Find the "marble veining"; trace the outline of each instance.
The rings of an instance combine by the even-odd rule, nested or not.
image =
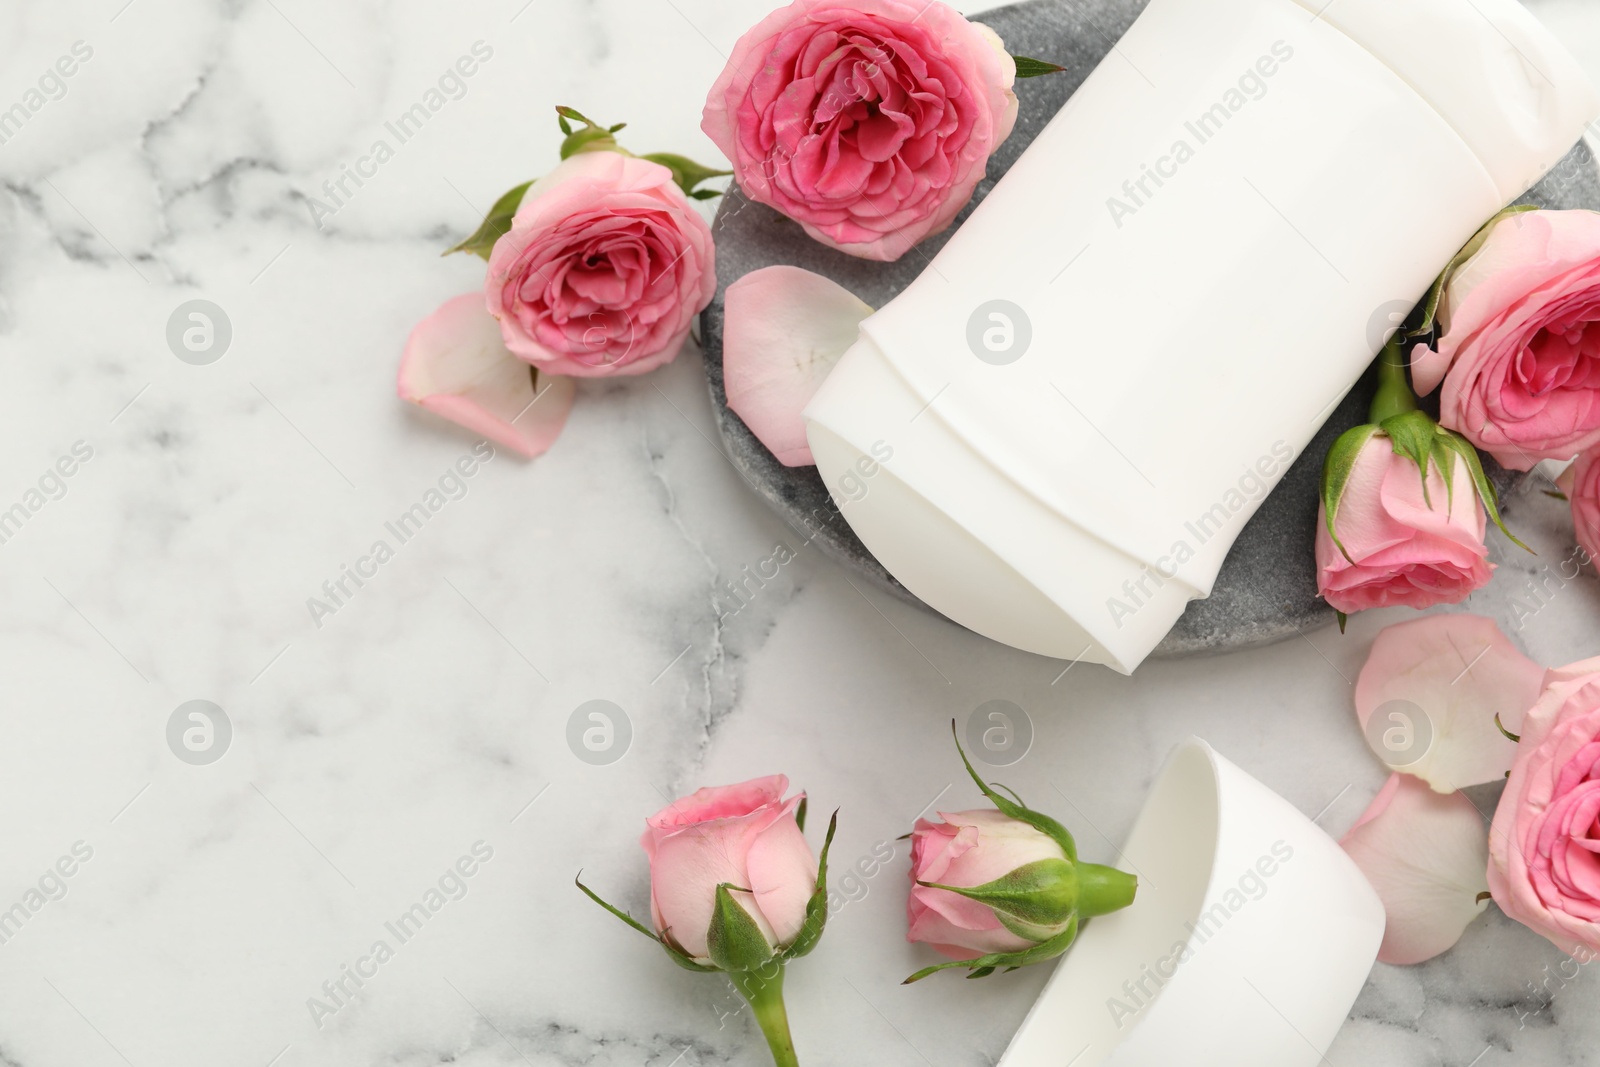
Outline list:
[[[739,1065],[765,1063],[758,1033],[726,982],[686,973],[575,892],[574,874],[638,914],[647,906],[640,821],[678,791],[781,770],[842,821],[832,855],[841,874],[887,841],[898,853],[886,869],[851,880],[820,949],[790,971],[788,1000],[807,1064],[992,1065],[1047,974],[897,984],[930,956],[903,941],[904,833],[919,812],[976,805],[949,745],[948,726],[991,698],[1015,701],[1034,722],[1034,747],[1002,780],[1071,824],[1089,858],[1110,859],[1168,749],[1197,733],[1337,834],[1353,822],[1384,778],[1352,724],[1349,687],[1385,614],[1224,658],[1147,664],[1132,680],[1003,649],[850,579],[755,497],[718,446],[697,349],[646,378],[588,384],[555,451],[531,464],[498,453],[330,615],[307,608],[476,442],[395,400],[392,380],[402,340],[417,317],[482,279],[477,261],[437,256],[505,188],[554,164],[556,102],[629,126],[627,144],[717,158],[697,124],[702,97],[736,38],[770,0],[358,0],[333,6],[305,0],[37,0],[0,9],[0,109],[41,96],[0,149],[0,511],[22,501],[29,517],[0,540],[0,817],[0,909],[38,899],[0,944],[0,1066]],[[1491,910],[1451,954],[1418,969],[1377,968],[1327,1060],[1336,1067],[1594,1063],[1596,979]],[[1507,505],[1537,558],[1496,541],[1497,578],[1464,607],[1493,616],[1538,660],[1557,664],[1594,653],[1600,584],[1590,572],[1548,581],[1572,549],[1561,506],[1531,488]],[[619,762],[591,766],[567,747],[568,717],[591,699],[624,709],[633,739]],[[166,340],[173,312],[197,298],[223,309],[233,337],[215,363],[180,362]],[[168,745],[169,719],[191,699],[222,707],[233,734],[221,760],[189,764]],[[1600,14],[1585,0],[1534,4],[1600,77]],[[444,903],[402,941],[386,925],[433,892]],[[456,92],[440,75],[479,42],[493,53]],[[402,141],[387,128],[433,90],[445,101]],[[39,79],[80,42],[93,51],[58,88]],[[392,151],[359,186],[344,176],[383,139]],[[440,881],[460,857],[485,854],[469,879]]]

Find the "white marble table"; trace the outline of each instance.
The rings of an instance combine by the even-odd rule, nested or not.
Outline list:
[[[946,726],[992,698],[1026,708],[1038,736],[1004,781],[1071,824],[1090,858],[1108,859],[1169,746],[1196,732],[1338,834],[1354,820],[1383,780],[1352,723],[1349,686],[1383,617],[1224,659],[1149,664],[1133,679],[1011,652],[883,596],[864,596],[749,495],[715,447],[697,353],[647,378],[586,385],[556,451],[530,465],[501,454],[318,627],[306,606],[472,447],[469,435],[409,410],[393,397],[395,359],[411,322],[482,275],[475,260],[437,257],[502,189],[553,164],[555,102],[630,125],[630,144],[716,157],[697,125],[702,96],[735,38],[771,0],[486,0],[319,3],[314,0],[20,0],[0,10],[0,112],[21,100],[78,40],[91,50],[0,146],[0,512],[21,501],[28,517],[0,543],[0,909],[50,894],[0,945],[0,1063],[12,1067],[763,1064],[759,1035],[724,982],[689,974],[578,896],[574,873],[637,912],[646,903],[640,820],[679,790],[781,770],[811,792],[814,812],[842,808],[836,872],[899,835],[926,806],[971,807],[977,793],[959,777]],[[788,995],[807,1064],[993,1064],[1048,973],[1044,967],[970,984],[951,977],[898,986],[930,953],[903,942],[904,845],[889,868],[856,884],[817,953],[792,969]],[[1555,978],[1556,950],[1490,911],[1453,953],[1421,969],[1378,968],[1328,1060],[1337,1067],[1597,1063],[1597,978]],[[1560,506],[1535,493],[1510,505],[1543,556],[1511,557],[1469,608],[1499,617],[1536,659],[1559,664],[1597,651],[1600,582],[1585,574],[1517,628],[1514,603],[1531,569],[1569,554]],[[310,206],[478,40],[494,54],[431,119],[316,226]],[[169,316],[190,299],[212,300],[232,322],[231,346],[210,366],[181,363],[165,342]],[[606,767],[580,762],[564,740],[572,710],[602,698],[631,717],[632,749]],[[191,766],[166,741],[174,709],[199,698],[224,708],[233,734],[221,760]],[[1600,13],[1589,0],[1542,0],[1537,6],[1600,76]],[[476,847],[473,875],[403,944],[385,929]],[[798,556],[735,613],[718,593],[783,543]],[[368,972],[358,993],[316,1019],[307,1005],[351,966]],[[380,966],[362,962],[380,938],[395,950]]]

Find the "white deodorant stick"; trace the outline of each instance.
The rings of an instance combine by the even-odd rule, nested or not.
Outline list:
[[[834,499],[869,550],[916,595],[948,617],[988,637],[1028,651],[1131,671],[1155,648],[1193,598],[1208,596],[1228,550],[1250,516],[1375,356],[1372,325],[1400,303],[1414,303],[1473,232],[1560,161],[1600,110],[1600,100],[1571,55],[1514,0],[1155,0],[908,289],[871,317],[806,411],[810,446],[830,490],[860,460],[888,457],[869,494]]]

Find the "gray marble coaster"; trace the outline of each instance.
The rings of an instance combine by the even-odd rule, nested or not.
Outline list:
[[[915,278],[953,230],[928,240],[892,264],[863,261],[812,242],[797,225],[766,206],[750,202],[734,187],[723,199],[713,227],[717,246],[718,292],[700,320],[710,389],[720,431],[732,461],[776,511],[842,566],[903,599],[920,604],[866,549],[834,506],[814,467],[789,468],[779,464],[727,405],[722,370],[723,297],[728,283],[766,265],[791,264],[828,276],[874,307],[881,307]],[[1194,601],[1155,652],[1161,657],[1212,653],[1270,643],[1331,622],[1334,612],[1317,597],[1313,552],[1319,478],[1323,455],[1339,433],[1364,421],[1374,385],[1370,374],[1345,399],[1242,532],[1224,564],[1211,598]],[[956,223],[960,225],[1145,7],[1146,0],[1032,0],[976,16],[999,32],[1011,52],[1063,64],[1066,72],[1018,82],[1020,110],[1014,133],[990,160],[987,176]],[[1524,200],[1547,208],[1600,208],[1600,169],[1588,148],[1581,143]],[[1502,489],[1514,479],[1488,462]]]

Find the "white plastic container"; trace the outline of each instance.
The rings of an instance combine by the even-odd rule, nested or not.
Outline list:
[[[1600,110],[1600,98],[1563,47],[1514,0],[1155,0],[912,286],[874,315],[807,409],[808,438],[824,479],[835,490],[855,464],[892,453],[864,496],[833,495],[864,544],[916,595],[960,624],[1020,649],[1132,671],[1169,630],[1191,598],[1208,596],[1226,553],[1246,521],[1375,355],[1374,326],[1399,302],[1416,302],[1448,259],[1495,212],[1525,191],[1570,149]]]
[[[1377,895],[1344,851],[1299,810],[1194,738],[1175,752],[1150,795],[1115,865],[1140,875],[1138,895],[1130,908],[1091,920],[1060,963],[1000,1062],[1000,1067],[1310,1067],[1319,1064],[1371,970],[1383,936],[1386,916]]]

